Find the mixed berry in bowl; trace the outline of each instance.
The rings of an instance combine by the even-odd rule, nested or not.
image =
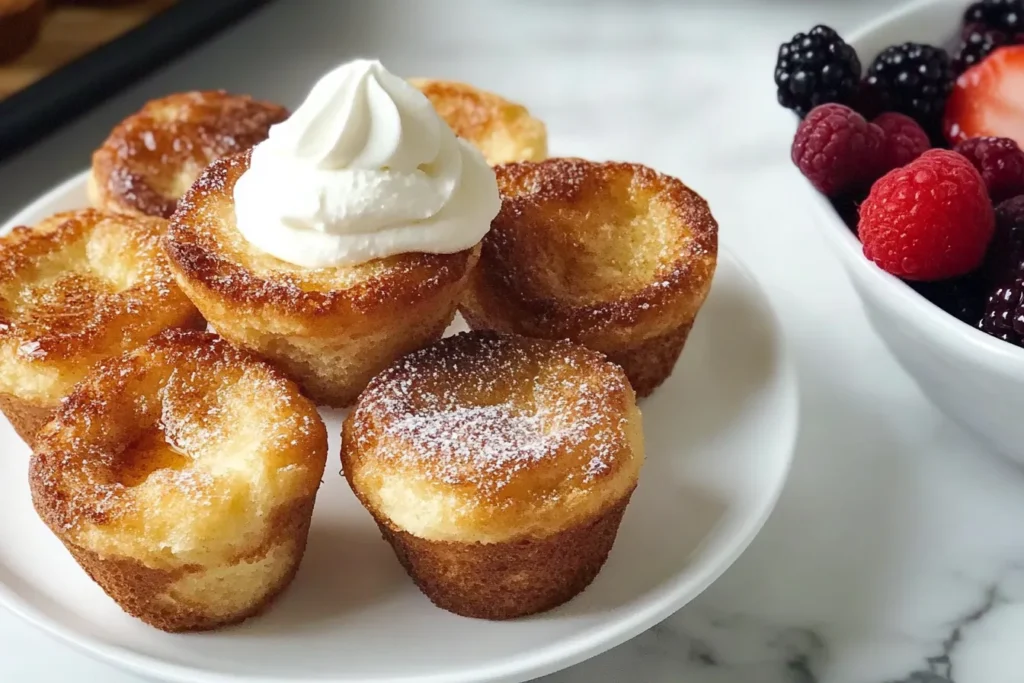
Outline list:
[[[861,56],[831,28],[819,25],[781,45],[775,71],[779,103],[802,118],[792,144],[792,160],[817,190],[826,196],[861,241],[865,257],[959,320],[1007,342],[1024,348],[1024,150],[1024,0],[984,0],[971,4],[963,14],[957,44],[947,51],[946,46],[909,42],[892,45],[862,67]]]

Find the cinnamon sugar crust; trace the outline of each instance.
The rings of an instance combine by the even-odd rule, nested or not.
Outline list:
[[[460,307],[473,328],[487,328],[545,338],[569,338],[613,357],[633,353],[655,338],[684,338],[709,291],[717,260],[717,225],[704,200],[678,180],[636,164],[563,158],[508,164],[495,168],[503,205],[482,245],[480,267],[474,271],[469,290]],[[671,369],[682,343],[677,351],[651,358],[651,367],[626,368],[639,396],[646,395],[666,378],[654,366]]]
[[[222,335],[275,363],[298,381],[316,401],[341,407],[352,402],[373,376],[396,358],[438,339],[454,316],[458,299],[479,254],[479,247],[451,254],[408,253],[351,266],[310,269],[286,263],[249,245],[235,225],[233,189],[238,178],[249,167],[249,152],[213,162],[181,200],[178,212],[173,216],[165,246],[180,285]]]
[[[90,575],[125,611],[163,630],[203,630],[233,623],[259,611],[291,580],[301,559],[314,500],[326,462],[327,434],[313,404],[282,374],[213,334],[171,329],[130,353],[101,363],[69,396],[38,435],[30,465],[30,482],[35,510]]]
[[[177,286],[160,245],[168,224],[163,219],[127,216],[88,209],[57,214],[32,227],[18,227],[0,239],[0,394],[5,396],[4,412],[22,424],[24,415],[53,407],[96,362],[135,347],[168,327],[197,327],[206,323]],[[24,437],[25,425],[17,428]]]
[[[278,105],[220,91],[197,91],[176,94],[148,102],[140,111],[121,122],[94,154],[90,184],[90,194],[93,204],[98,207],[133,214],[151,215],[169,218],[176,208],[179,199],[207,165],[215,159],[243,151],[266,139],[270,126],[287,118],[287,110]]]
[[[526,108],[497,95],[460,82],[415,78],[409,82],[426,95],[440,115],[458,136],[470,142],[481,151],[489,164],[494,165],[516,161],[538,161],[547,157],[547,133],[544,123],[532,116]]]

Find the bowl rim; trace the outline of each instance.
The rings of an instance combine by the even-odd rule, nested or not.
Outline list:
[[[883,270],[863,255],[861,242],[836,211],[827,198],[805,182],[806,190],[812,193],[820,214],[828,216],[829,227],[825,232],[845,263],[849,275],[902,318],[912,320],[914,326],[923,328],[942,345],[961,354],[970,352],[978,363],[994,366],[1002,373],[1012,370],[1016,374],[1024,375],[1024,349],[991,336],[972,326],[964,323],[932,303],[901,280]],[[915,0],[897,7],[848,33],[847,41],[857,49],[880,32],[912,15],[945,4],[950,0]]]

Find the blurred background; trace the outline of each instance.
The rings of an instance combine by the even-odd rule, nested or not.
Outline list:
[[[733,139],[739,149],[756,157],[759,137],[746,119],[784,113],[775,109],[771,76],[777,44],[818,21],[849,27],[892,4],[880,0],[817,2],[810,0],[292,0],[96,0],[56,4],[30,52],[0,67],[0,130],[13,136],[13,122],[36,126],[56,109],[76,115],[98,100],[100,106],[50,138],[23,159],[0,161],[0,172],[15,163],[19,171],[0,199],[0,215],[9,215],[28,197],[88,164],[88,155],[116,122],[148,100],[179,89],[226,88],[295,106],[316,77],[337,63],[358,55],[379,56],[395,73],[465,80],[522,101],[548,123],[553,152],[615,157],[685,170],[704,165],[692,143],[707,134]],[[17,101],[17,90],[56,72],[49,88],[29,102]],[[84,69],[72,59],[93,45],[103,45],[103,62]],[[657,119],[658,135],[635,135],[636,128]],[[232,22],[237,22],[194,49],[187,49]],[[84,94],[66,105],[59,100],[80,90]],[[177,54],[171,62],[150,73],[148,69]],[[16,136],[20,147],[30,142],[28,134]],[[123,37],[133,27],[142,38]],[[712,155],[732,154],[718,149]]]

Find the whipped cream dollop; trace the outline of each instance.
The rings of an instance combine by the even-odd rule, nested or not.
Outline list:
[[[339,67],[322,78],[290,118],[270,129],[268,139],[253,148],[250,167],[236,182],[234,194],[237,228],[252,245],[282,260],[308,268],[350,265],[408,252],[452,253],[473,247],[484,237],[501,204],[494,174],[478,150],[455,136],[422,93],[375,61],[357,60]]]

